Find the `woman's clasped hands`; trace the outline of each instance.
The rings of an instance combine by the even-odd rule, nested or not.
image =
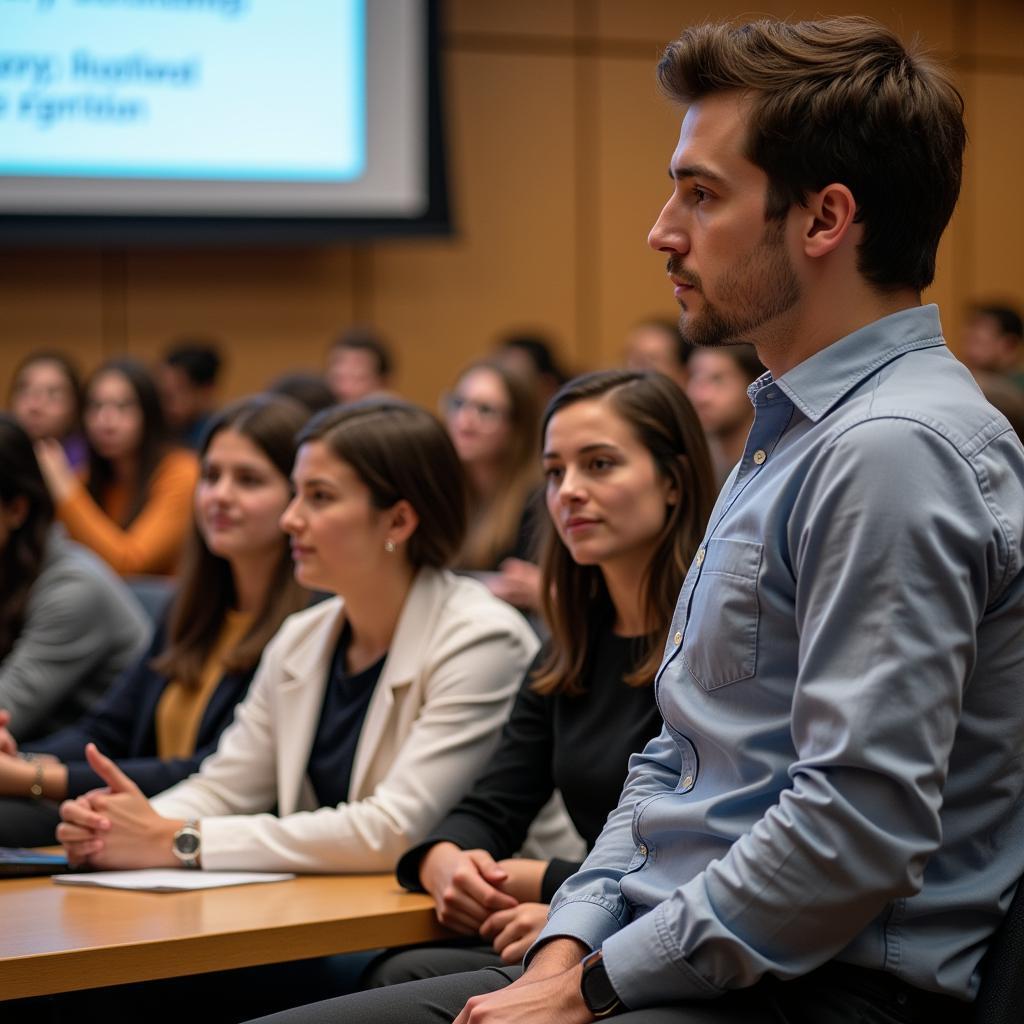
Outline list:
[[[164,818],[157,813],[135,783],[122,772],[114,762],[99,752],[95,744],[89,743],[85,752],[89,764],[107,785],[61,804],[60,810],[62,821],[56,830],[57,839],[64,847],[70,864],[74,866],[86,865],[98,869],[124,869],[180,866],[173,852],[173,835],[185,823]]]
[[[448,841],[434,844],[423,860],[420,870],[420,881],[435,901],[438,920],[453,931],[466,935],[478,934],[490,943],[505,963],[518,963],[541,931],[547,918],[548,905],[539,902],[542,881],[547,865],[544,861],[512,858],[496,862],[487,851],[481,849],[463,850]]]

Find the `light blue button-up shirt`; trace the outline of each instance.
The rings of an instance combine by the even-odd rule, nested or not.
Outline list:
[[[724,488],[682,589],[655,688],[665,728],[632,762],[621,800],[581,870],[559,890],[541,940],[568,935],[603,951],[610,980],[626,1005],[633,1008],[713,995],[754,983],[763,973],[796,977],[832,958],[892,973],[921,988],[973,999],[984,946],[1008,905],[1024,863],[1024,452],[1006,420],[991,407],[943,343],[936,308],[903,310],[855,332],[800,363],[777,381],[766,374],[749,389],[756,416],[743,456]]]

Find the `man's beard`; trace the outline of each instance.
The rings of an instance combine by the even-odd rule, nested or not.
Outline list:
[[[669,274],[695,288],[703,297],[704,309],[698,314],[680,313],[679,330],[684,341],[694,346],[713,347],[750,341],[752,332],[791,309],[801,297],[799,283],[784,244],[785,223],[780,220],[768,223],[758,244],[735,264],[724,272],[716,283],[718,294],[730,296],[732,309],[722,310],[707,300],[699,275],[683,269],[681,255],[672,255],[667,264]]]

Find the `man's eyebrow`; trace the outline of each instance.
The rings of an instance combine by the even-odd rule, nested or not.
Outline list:
[[[685,165],[678,167],[669,167],[668,173],[670,178],[677,181],[682,179],[698,177],[707,180],[724,184],[724,178],[704,165]]]

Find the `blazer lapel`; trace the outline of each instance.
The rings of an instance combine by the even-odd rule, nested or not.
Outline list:
[[[349,801],[363,799],[370,794],[364,791],[365,781],[379,751],[383,739],[393,726],[401,692],[412,684],[423,669],[423,653],[431,636],[444,599],[445,579],[443,572],[426,568],[420,570],[414,580],[400,615],[389,651],[369,705],[357,745],[349,788]]]

